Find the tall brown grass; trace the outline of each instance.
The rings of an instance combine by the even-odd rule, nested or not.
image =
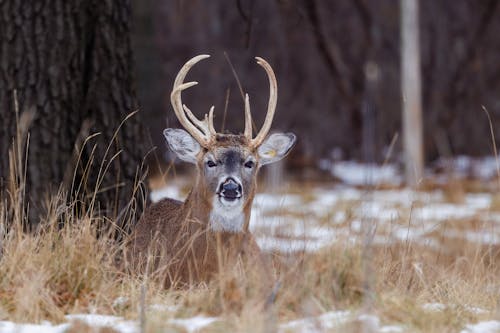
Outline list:
[[[24,184],[25,148],[29,141],[21,129],[12,146],[10,186],[0,196],[0,320],[10,320],[22,322],[63,321],[65,314],[93,312],[123,316],[127,318],[142,320],[146,332],[175,327],[167,319],[202,314],[221,317],[220,321],[207,327],[205,331],[275,332],[284,321],[310,316],[315,316],[331,310],[347,309],[352,311],[352,320],[333,330],[341,332],[356,332],[360,330],[358,314],[371,313],[379,316],[384,324],[403,325],[412,331],[433,332],[456,331],[466,324],[481,320],[500,318],[500,247],[470,243],[462,239],[442,244],[442,248],[433,248],[409,241],[363,247],[363,243],[337,242],[314,253],[270,254],[273,264],[273,287],[264,297],[259,291],[263,283],[253,267],[241,262],[220,272],[214,281],[184,289],[164,290],[156,281],[145,276],[129,275],[117,266],[115,259],[121,255],[122,244],[116,240],[114,227],[108,232],[97,231],[97,226],[115,223],[91,209],[76,212],[73,202],[67,202],[65,193],[61,191],[48,197],[45,203],[46,211],[37,230],[24,231],[27,217]],[[447,306],[443,311],[430,311],[422,305],[439,301]],[[151,304],[162,304],[164,308],[152,307]],[[370,269],[366,270],[366,260],[370,261]],[[480,307],[484,312],[474,311],[474,307]]]
[[[17,221],[6,221],[14,215],[5,213],[11,208],[1,204],[2,215],[0,225],[10,225],[2,238],[2,256],[0,260],[0,319],[6,320],[38,322],[42,320],[61,321],[66,313],[94,312],[118,315],[134,319],[139,318],[140,309],[145,307],[146,325],[150,329],[172,326],[164,318],[191,316],[202,313],[206,315],[221,316],[223,320],[211,326],[208,330],[221,331],[274,331],[281,322],[306,316],[314,316],[330,310],[350,309],[354,314],[366,311],[378,315],[384,323],[401,324],[417,331],[434,332],[457,330],[467,323],[483,319],[498,318],[500,289],[499,248],[463,243],[459,247],[437,250],[410,242],[373,246],[371,255],[373,280],[372,292],[373,301],[370,309],[362,309],[363,301],[366,296],[362,249],[360,245],[336,243],[315,253],[273,254],[275,285],[273,295],[263,298],[258,294],[259,277],[253,275],[252,267],[245,267],[245,263],[220,273],[215,281],[181,290],[164,290],[153,280],[125,274],[114,264],[122,246],[110,235],[97,235],[96,220],[103,218],[98,216],[65,216],[71,211],[60,195],[47,202],[52,208],[44,219],[44,226],[36,232],[24,232]],[[431,302],[438,302],[448,305],[444,311],[426,311],[421,305]],[[173,311],[154,311],[146,307],[154,303],[175,306]],[[355,331],[360,327],[347,325],[338,329]],[[142,286],[146,286],[145,302],[140,298]],[[471,307],[479,307],[487,311],[477,314]],[[126,301],[117,305],[115,299],[126,296]],[[72,220],[60,227],[61,219]]]

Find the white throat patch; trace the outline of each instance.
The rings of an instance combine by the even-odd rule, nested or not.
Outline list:
[[[213,198],[213,208],[210,213],[209,220],[209,226],[212,231],[221,231],[237,233],[243,231],[244,219],[244,215],[243,211],[242,202],[238,202],[238,204],[234,205],[227,206],[222,204],[218,196]]]

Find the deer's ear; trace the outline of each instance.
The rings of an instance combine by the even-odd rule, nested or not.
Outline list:
[[[181,129],[173,129],[169,128],[162,131],[170,148],[180,159],[186,162],[197,164],[197,154],[201,151],[201,147],[199,143],[186,131]]]
[[[276,133],[269,136],[262,144],[258,149],[258,153],[260,160],[260,164],[263,165],[275,162],[280,160],[287,155],[296,142],[296,136],[292,133]]]

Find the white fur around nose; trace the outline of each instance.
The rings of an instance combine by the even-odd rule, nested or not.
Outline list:
[[[244,220],[244,216],[242,204],[242,200],[241,199],[234,203],[235,204],[230,203],[226,205],[222,204],[218,196],[215,196],[213,200],[213,208],[210,213],[209,220],[209,225],[211,230],[220,232],[221,231],[237,233],[243,231]]]

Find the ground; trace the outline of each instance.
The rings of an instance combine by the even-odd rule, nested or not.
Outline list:
[[[415,191],[402,187],[400,178],[394,166],[372,167],[351,163],[322,164],[336,177],[337,181],[305,182],[289,181],[281,189],[270,189],[261,184],[252,209],[251,229],[261,248],[273,258],[276,281],[271,295],[264,301],[255,292],[258,279],[244,266],[222,273],[218,281],[186,290],[163,290],[153,281],[131,278],[116,270],[112,262],[111,239],[95,236],[94,223],[100,216],[67,216],[61,202],[54,199],[52,215],[47,217],[48,224],[62,215],[79,220],[60,231],[50,229],[37,236],[11,232],[3,237],[3,256],[0,262],[0,320],[0,332],[137,332],[141,331],[218,332],[236,331],[331,332],[500,332],[500,201],[495,170],[496,163],[486,162],[473,168],[481,171],[479,176],[471,174],[473,166],[454,161],[445,174],[430,170],[428,179]],[[165,196],[183,199],[189,188],[189,178],[170,178],[151,194],[154,201]]]

